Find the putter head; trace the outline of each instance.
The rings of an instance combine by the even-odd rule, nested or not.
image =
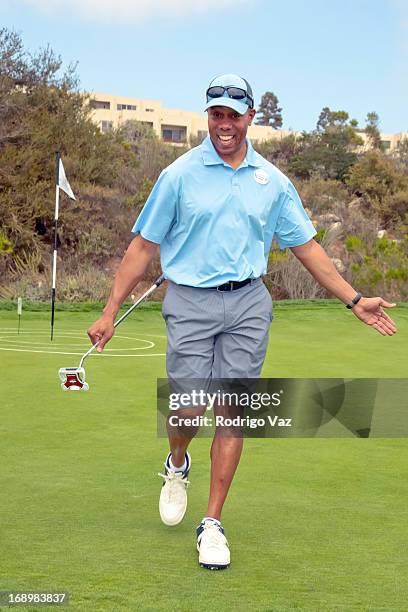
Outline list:
[[[61,381],[61,388],[65,391],[89,391],[89,385],[85,381],[85,372],[84,368],[76,367],[64,367],[59,369],[59,377]]]

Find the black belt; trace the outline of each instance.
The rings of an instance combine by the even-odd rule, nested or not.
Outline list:
[[[199,289],[210,289],[215,290],[222,292],[229,291],[233,291],[241,288],[247,285],[252,281],[257,279],[248,278],[242,281],[229,281],[221,285],[213,287],[202,287]],[[182,286],[186,286],[190,287],[192,286],[180,284]]]
[[[222,292],[227,291],[233,291],[243,287],[250,283],[255,279],[249,278],[246,279],[242,281],[229,281],[219,286],[212,288]]]

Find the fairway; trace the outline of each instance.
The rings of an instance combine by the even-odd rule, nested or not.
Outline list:
[[[208,611],[209,606],[218,610],[402,611],[407,609],[407,539],[408,457],[406,439],[334,439],[248,440],[222,518],[231,549],[231,568],[223,572],[208,572],[198,567],[194,531],[206,508],[209,478],[209,439],[199,438],[191,444],[192,466],[190,474],[189,505],[185,519],[178,527],[166,528],[159,520],[158,501],[167,442],[156,437],[156,378],[165,376],[165,327],[159,310],[150,306],[136,311],[119,329],[103,355],[92,354],[85,363],[89,393],[62,393],[57,370],[63,366],[76,366],[89,345],[85,330],[98,317],[98,312],[56,312],[54,343],[49,341],[49,312],[24,312],[19,336],[16,313],[0,311],[1,422],[0,520],[1,532],[0,590],[69,591],[71,610],[90,611],[152,610]],[[264,377],[407,377],[408,308],[404,306],[390,312],[398,325],[398,335],[384,338],[360,322],[339,303],[276,304]]]

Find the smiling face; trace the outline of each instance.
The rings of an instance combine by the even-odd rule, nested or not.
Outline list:
[[[217,152],[222,159],[234,167],[238,167],[246,155],[246,136],[248,128],[257,112],[253,109],[249,109],[243,116],[232,109],[224,106],[215,106],[208,109],[208,125],[210,138]]]

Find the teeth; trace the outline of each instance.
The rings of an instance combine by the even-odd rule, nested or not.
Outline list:
[[[228,142],[232,140],[233,138],[233,136],[223,136],[219,135],[219,138],[224,142]]]

